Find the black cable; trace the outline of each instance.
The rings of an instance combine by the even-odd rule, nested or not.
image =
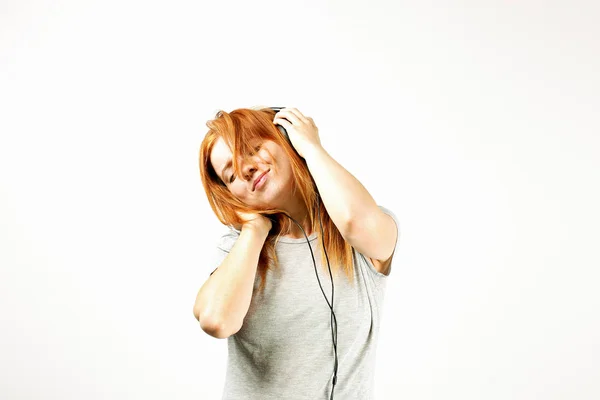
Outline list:
[[[316,263],[307,235],[301,225],[289,215],[285,214],[287,216],[299,226],[302,231],[311,250],[311,254],[315,270],[315,273],[324,297],[331,311],[331,316],[332,338],[335,356],[334,371],[332,382],[332,389],[330,399],[333,400],[333,393],[337,380],[338,361],[337,352],[337,320],[333,310],[334,294],[334,284],[329,261],[324,242],[323,229],[321,221],[320,206],[319,202],[317,202],[318,205],[319,221],[321,232],[322,245],[324,250],[332,285],[332,302],[330,304],[324,292],[317,272]],[[281,125],[277,124],[276,126],[293,148],[295,149],[285,128]],[[268,107],[277,113],[286,107]],[[320,198],[318,191],[317,193],[317,198]],[[335,335],[334,332],[334,325],[335,327]]]
[[[335,358],[331,394],[330,399],[333,399],[333,393],[337,380],[338,361],[337,352],[337,320],[333,309],[334,295],[334,284],[329,261],[324,242],[323,229],[321,221],[320,206],[318,206],[319,220],[321,231],[322,246],[324,250],[332,285],[332,300],[330,304],[324,292],[317,272],[316,263],[308,237],[300,224],[293,218],[286,214],[285,215],[297,224],[303,232],[310,250],[313,261],[315,273],[324,297],[331,311],[331,316],[332,338]],[[335,334],[333,333],[335,328]]]

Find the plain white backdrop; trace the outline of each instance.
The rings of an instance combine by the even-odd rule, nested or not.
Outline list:
[[[598,48],[600,7],[595,1],[396,2],[392,1],[39,1],[13,0],[0,3],[0,386],[1,399],[220,399],[226,368],[227,342],[205,335],[192,313],[196,293],[214,267],[205,263],[223,229],[209,206],[199,178],[198,148],[216,111],[261,105],[295,107],[315,120],[324,148],[371,192],[377,203],[394,211],[401,221],[401,234],[387,291],[376,365],[376,398],[421,400],[600,399],[600,254],[600,122],[600,52]]]

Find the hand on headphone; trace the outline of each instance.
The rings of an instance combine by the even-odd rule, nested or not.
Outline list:
[[[322,148],[317,128],[312,118],[304,116],[300,111],[295,108],[284,108],[277,113],[273,121],[274,124],[279,124],[285,128],[292,144],[300,156],[305,159],[313,151]]]

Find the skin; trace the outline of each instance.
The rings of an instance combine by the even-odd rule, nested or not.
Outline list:
[[[214,169],[228,189],[236,198],[248,205],[257,209],[266,208],[277,208],[285,210],[297,221],[301,224],[307,234],[311,236],[312,232],[306,221],[308,214],[298,195],[293,195],[294,184],[291,165],[286,154],[280,146],[272,141],[266,141],[254,143],[256,152],[245,159],[238,159],[244,176],[236,176],[231,166],[221,174],[222,169],[232,157],[232,151],[222,138],[218,138],[210,155],[210,161]],[[254,180],[268,170],[267,178],[262,187],[252,191]],[[304,238],[304,234],[297,225],[293,224],[292,232],[284,237]],[[233,174],[233,181],[229,181]],[[267,149],[273,157],[266,151]]]

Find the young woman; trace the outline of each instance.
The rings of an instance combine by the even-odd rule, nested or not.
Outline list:
[[[399,223],[394,213],[377,204],[360,182],[332,158],[322,146],[314,121],[295,108],[264,108],[260,109],[238,109],[228,113],[220,110],[207,124],[209,130],[201,144],[199,158],[201,178],[210,205],[218,219],[230,230],[219,239],[215,254],[207,261],[212,272],[198,292],[193,310],[202,330],[214,338],[228,338],[228,359],[223,399],[267,400],[278,399],[372,399],[373,393],[375,355],[385,289],[399,234]]]

